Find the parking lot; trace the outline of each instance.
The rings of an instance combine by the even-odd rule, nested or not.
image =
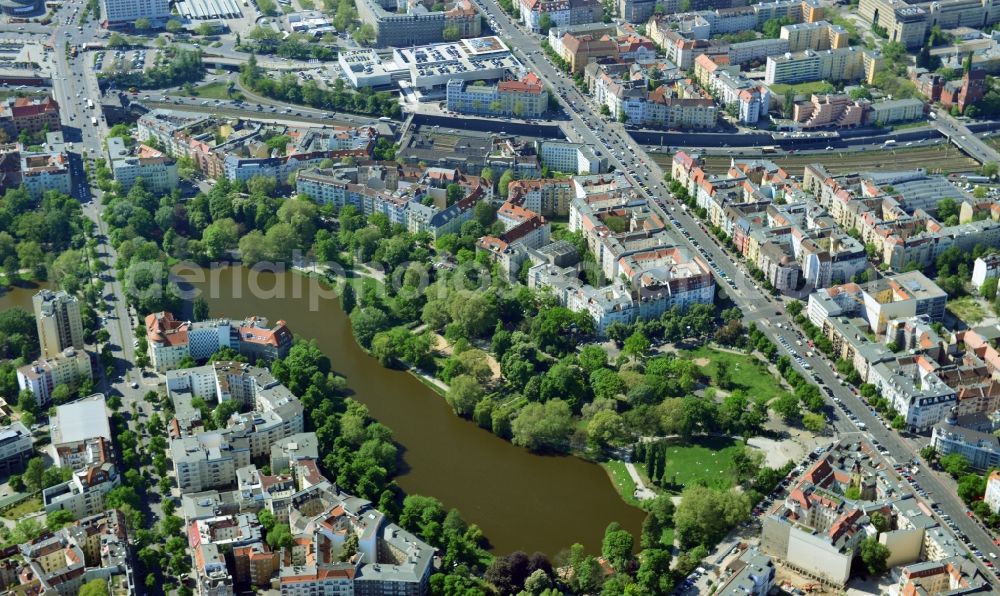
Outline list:
[[[93,68],[95,72],[109,72],[122,70],[129,71],[142,71],[155,65],[157,50],[149,49],[141,49],[132,51],[114,50],[102,50],[94,53]]]

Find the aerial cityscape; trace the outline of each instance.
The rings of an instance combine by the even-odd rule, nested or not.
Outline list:
[[[0,0],[0,593],[20,595],[541,596],[864,595],[1000,594],[1000,0]]]

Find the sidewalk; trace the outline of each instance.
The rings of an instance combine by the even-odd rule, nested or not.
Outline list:
[[[633,463],[629,461],[625,461],[626,468],[630,476],[636,485],[636,488],[633,495],[637,500],[649,500],[655,498],[656,493],[647,487],[645,485]]]

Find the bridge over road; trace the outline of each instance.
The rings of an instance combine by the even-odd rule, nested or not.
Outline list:
[[[942,109],[935,109],[936,120],[932,123],[934,127],[954,144],[971,157],[982,164],[991,162],[1000,164],[1000,153],[977,136],[963,123],[959,121]]]

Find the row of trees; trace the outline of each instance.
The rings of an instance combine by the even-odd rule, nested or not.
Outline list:
[[[374,92],[369,87],[355,93],[344,89],[342,80],[338,79],[333,89],[327,90],[322,89],[312,80],[301,83],[296,75],[287,73],[278,78],[270,76],[258,66],[255,56],[251,55],[248,61],[241,68],[240,82],[250,90],[270,98],[296,104],[301,104],[320,109],[394,118],[399,119],[402,114],[398,99],[390,92]]]

